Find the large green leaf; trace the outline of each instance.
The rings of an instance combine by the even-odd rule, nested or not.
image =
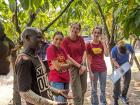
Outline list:
[[[119,15],[119,13],[120,15],[122,11],[122,7],[118,7],[116,11],[114,12],[114,16],[116,19]]]
[[[38,9],[37,8],[37,6],[40,6],[38,5],[36,6],[35,2],[36,1],[32,0],[30,2],[30,8],[28,8],[34,12]]]
[[[140,24],[140,9],[137,13],[136,15],[135,13],[135,21],[136,29]],[[139,28],[140,28],[140,27],[139,26]]]
[[[49,10],[49,1],[47,0],[45,0],[43,4],[42,2],[41,10],[44,12],[48,10]]]
[[[136,8],[132,8],[129,12],[130,13],[126,16],[126,20],[124,22],[124,27],[125,33],[126,35],[130,34],[134,34],[138,36],[140,35],[139,28],[140,30],[140,10],[139,6],[133,6]]]
[[[15,12],[16,6],[15,0],[9,0],[9,6],[11,11],[14,12]]]
[[[135,2],[135,0],[128,0],[128,7],[130,10],[133,6]]]
[[[28,10],[29,9],[31,0],[19,0],[19,1],[21,4],[23,9]]]
[[[79,0],[78,3],[83,9],[86,9],[87,7],[83,1],[81,0]]]

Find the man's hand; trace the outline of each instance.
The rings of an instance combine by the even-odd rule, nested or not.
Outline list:
[[[68,99],[74,99],[74,97],[72,96],[68,96],[68,94],[69,90],[59,90],[59,94],[63,96]]]
[[[121,68],[120,67],[120,66],[116,60],[114,59],[116,58],[112,58],[112,61],[114,65],[115,69]]]
[[[79,75],[81,75],[86,71],[86,67],[82,65],[80,69],[79,70]]]
[[[117,69],[120,68],[120,65],[115,65],[116,70]]]
[[[89,76],[90,74],[90,79],[93,80],[95,80],[94,74],[91,72],[90,72]]]

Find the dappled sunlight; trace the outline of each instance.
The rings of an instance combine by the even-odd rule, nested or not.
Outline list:
[[[11,99],[12,101],[13,87],[13,76],[12,71],[6,76],[0,76],[0,105],[8,105],[8,103],[9,103]],[[140,73],[136,67],[135,62],[134,65],[132,68],[132,78],[129,90],[128,95],[130,101],[130,105],[140,105]],[[108,78],[107,76],[107,83],[106,94],[107,102],[108,104],[106,105],[112,105],[113,99],[112,95],[113,89],[113,84]],[[87,91],[85,95],[85,101],[84,105],[91,105],[91,83],[89,78],[89,74],[88,76],[87,83],[88,81]],[[108,70],[107,71],[107,75],[110,75],[112,73],[112,69],[110,61],[110,58],[109,57],[105,57],[105,59],[107,66]],[[70,103],[73,103],[73,100],[69,100]],[[122,105],[121,101],[119,100],[120,105]],[[69,94],[72,95],[72,94],[71,90]],[[98,85],[98,90],[99,90],[99,86]],[[99,91],[97,92],[100,93]]]
[[[0,105],[8,105],[8,103],[12,100],[13,88],[13,78],[12,71],[6,76],[0,76]]]

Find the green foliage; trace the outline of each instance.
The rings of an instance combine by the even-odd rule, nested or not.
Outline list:
[[[11,11],[14,12],[16,8],[16,5],[15,0],[9,0],[9,6]]]
[[[129,10],[128,14],[127,14],[125,19],[124,22],[124,29],[125,35],[128,39],[129,35],[130,34],[134,34],[138,36],[140,36],[140,30],[139,32],[140,26],[140,5],[137,5],[137,6],[133,8],[130,10]]]
[[[26,10],[28,10],[31,5],[30,3],[32,3],[30,2],[34,0],[19,0],[23,9]]]
[[[82,30],[83,34],[88,34],[89,36],[94,26],[103,24],[103,21],[100,14],[96,4],[95,4],[94,0],[74,0],[73,2],[66,12],[49,28],[45,34],[48,35],[52,35],[55,31],[59,30],[63,32],[66,36],[68,34],[69,30],[69,25],[73,22],[80,22],[82,25]],[[112,15],[115,18],[117,27],[118,27],[118,32],[123,31],[125,32],[125,36],[128,37],[130,33],[133,33],[137,35],[140,35],[138,29],[140,26],[140,19],[139,17],[140,13],[138,7],[140,5],[140,1],[138,0],[98,0],[98,1],[105,16],[107,24],[109,31],[111,31],[112,25]],[[30,15],[39,11],[37,14],[36,18],[32,25],[33,26],[42,29],[47,26],[50,22],[56,18],[65,7],[68,4],[69,0],[17,0],[18,2],[18,13],[19,25],[22,31],[26,26],[26,25],[30,18]],[[16,40],[18,35],[15,30],[16,29],[14,25],[13,18],[15,10],[15,0],[9,0],[8,5],[4,0],[0,0],[0,20],[2,20],[6,28],[6,30],[5,30],[9,37],[15,40]],[[114,8],[114,12],[112,12],[113,10]]]

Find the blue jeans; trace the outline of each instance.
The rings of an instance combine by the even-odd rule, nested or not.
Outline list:
[[[114,95],[113,96],[115,100],[118,100],[119,96],[121,95],[125,97],[127,96],[128,91],[131,79],[131,70],[130,70],[126,72],[123,77],[124,79],[122,91],[121,90],[121,82],[120,84],[121,80],[120,78],[116,83],[115,82],[113,93],[114,91]]]
[[[91,81],[92,87],[91,101],[92,105],[99,105],[99,102],[97,92],[97,86],[98,80],[99,78],[100,86],[100,99],[101,105],[106,105],[107,104],[106,101],[105,88],[106,90],[106,78],[107,72],[106,71],[104,72],[94,72],[94,80]]]
[[[51,86],[57,89],[64,90],[70,89],[69,88],[69,83],[55,82],[51,82]],[[60,102],[67,102],[67,99],[64,97],[60,95],[56,96],[55,97],[55,101]]]

